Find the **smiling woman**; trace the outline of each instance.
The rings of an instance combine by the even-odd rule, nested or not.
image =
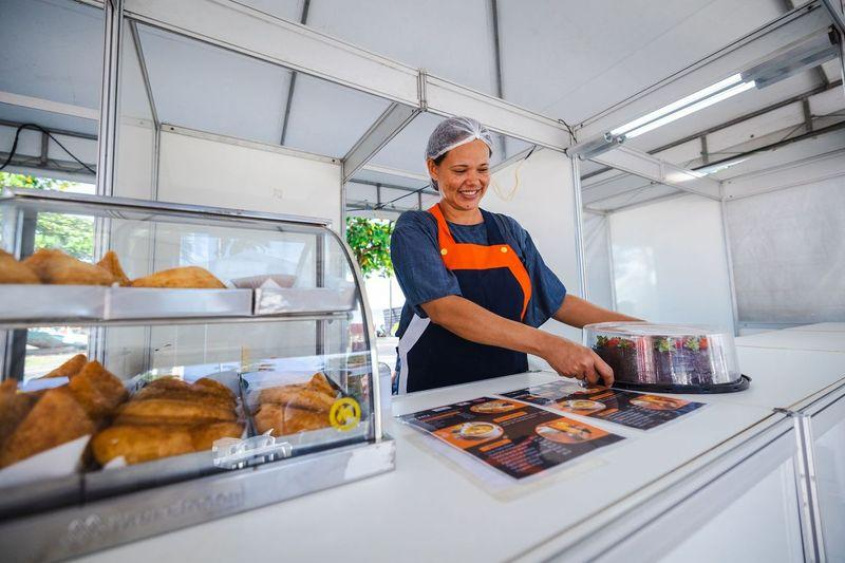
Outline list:
[[[397,334],[400,338],[394,391],[400,394],[528,371],[527,353],[543,357],[558,373],[594,383],[601,379],[609,386],[613,381],[612,369],[591,350],[578,344],[536,329],[551,318],[579,328],[588,323],[615,320],[637,320],[599,308],[567,293],[564,285],[544,262],[527,232],[511,217],[482,210],[480,203],[490,183],[491,133],[477,121],[462,116],[442,121],[431,135],[426,152],[426,164],[434,186],[441,194],[440,202],[427,211],[407,211],[398,220],[390,244],[395,273],[406,298]]]

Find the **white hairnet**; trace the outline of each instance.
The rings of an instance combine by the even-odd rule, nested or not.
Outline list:
[[[426,158],[436,159],[454,148],[478,139],[484,142],[492,152],[493,141],[491,132],[476,120],[466,117],[452,117],[441,122],[432,133],[429,139],[426,151]]]

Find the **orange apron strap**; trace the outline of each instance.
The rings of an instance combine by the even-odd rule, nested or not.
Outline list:
[[[438,243],[440,247],[441,256],[447,268],[451,270],[479,270],[506,267],[518,282],[523,292],[523,306],[520,319],[524,319],[528,304],[532,295],[532,290],[530,278],[526,269],[510,245],[497,245],[487,246],[471,244],[457,244],[453,238],[439,204],[435,204],[428,210],[436,219],[438,226]]]

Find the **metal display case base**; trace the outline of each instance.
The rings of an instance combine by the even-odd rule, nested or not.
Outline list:
[[[385,437],[381,442],[352,445],[246,469],[102,500],[81,506],[0,522],[0,552],[4,561],[53,561],[72,557],[190,526],[373,476],[393,470],[395,466],[395,442]]]

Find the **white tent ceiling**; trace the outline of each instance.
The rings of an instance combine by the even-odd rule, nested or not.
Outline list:
[[[498,94],[495,19],[498,24],[502,94],[506,100],[574,125],[677,73],[789,10],[790,0],[677,0],[669,3],[646,0],[576,2],[499,0],[452,1],[446,0],[238,0],[239,4],[288,20],[300,22],[348,42],[488,94]],[[272,144],[284,146],[341,158],[389,105],[388,101],[219,48],[138,24],[139,35],[159,121],[178,126]],[[0,4],[0,21],[7,22],[0,37],[0,92],[75,106],[83,113],[98,108],[102,59],[103,19],[101,10],[69,0],[3,0]],[[762,90],[748,92],[630,141],[632,147],[649,151],[820,87],[837,79],[835,61]],[[424,113],[417,117],[369,162],[376,171],[363,169],[355,175],[361,181],[419,188],[425,175],[422,155],[427,137],[440,118]],[[96,120],[3,103],[0,98],[0,120],[17,123],[33,121],[49,128],[96,134]],[[124,71],[123,112],[129,116],[147,112],[140,70]],[[684,166],[701,154],[694,141],[665,152],[661,157]],[[496,163],[529,147],[525,142],[502,138],[497,141]],[[841,89],[827,109],[836,114],[844,105]],[[755,136],[760,118],[739,136],[747,141]],[[601,168],[586,162],[581,173],[588,174]]]

